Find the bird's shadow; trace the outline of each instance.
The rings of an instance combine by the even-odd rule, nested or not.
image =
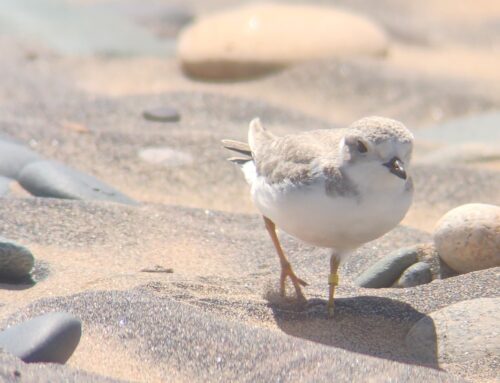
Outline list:
[[[428,349],[425,356],[419,356],[415,351],[414,345],[406,344],[405,338],[412,326],[426,315],[416,310],[408,304],[392,299],[374,296],[362,296],[350,298],[335,298],[335,312],[333,318],[327,317],[326,300],[318,299],[310,299],[304,304],[278,298],[276,293],[268,293],[266,297],[277,324],[285,333],[292,336],[358,353],[410,364],[421,365],[438,369],[436,336],[434,331],[433,341],[426,345]]]

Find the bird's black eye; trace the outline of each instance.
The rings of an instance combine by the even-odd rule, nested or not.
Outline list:
[[[358,140],[357,143],[357,150],[361,153],[365,153],[367,152],[367,148],[365,144],[362,141]]]

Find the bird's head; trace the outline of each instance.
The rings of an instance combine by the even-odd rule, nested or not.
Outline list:
[[[401,122],[383,117],[367,117],[355,122],[348,128],[340,146],[343,168],[351,178],[355,179],[359,182],[367,182],[374,187],[380,188],[396,186],[403,186],[410,182],[409,169],[413,145],[413,135]]]

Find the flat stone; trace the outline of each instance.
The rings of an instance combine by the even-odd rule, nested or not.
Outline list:
[[[500,112],[491,112],[450,120],[442,124],[432,126],[428,128],[422,129],[415,132],[415,136],[417,140],[422,140],[450,145],[453,144],[463,144],[478,143],[489,144],[500,141]]]
[[[64,364],[71,356],[79,343],[81,335],[81,321],[77,318],[67,313],[61,312],[54,312],[37,317],[6,329],[0,333],[0,347],[27,363],[35,363],[39,362]]]
[[[180,115],[176,109],[169,107],[157,107],[159,108],[154,108],[143,111],[143,116],[146,120],[158,122],[176,122],[180,120]]]
[[[28,278],[34,265],[34,258],[32,254],[28,249],[9,240],[0,237],[0,282],[14,282]]]
[[[139,157],[143,160],[150,163],[158,165],[162,165],[168,167],[177,167],[190,164],[194,161],[192,155],[189,153],[181,151],[166,147],[159,147],[155,148],[144,148],[139,151]]]
[[[464,143],[462,144],[448,145],[442,148],[431,151],[420,156],[415,163],[431,165],[435,164],[444,165],[451,165],[475,163],[494,161],[500,160],[500,152],[495,144],[479,143]]]
[[[38,161],[30,164],[23,169],[19,177],[19,183],[27,190],[35,196],[68,199],[78,199],[101,200],[109,201],[127,204],[136,204],[135,201],[110,186],[104,183],[92,176],[78,171],[55,161]]]
[[[500,207],[495,205],[481,204],[466,204],[453,209],[448,212],[436,223],[433,234],[434,242],[438,253],[442,260],[457,272],[464,273],[493,267],[500,266]]]
[[[432,361],[437,359],[439,363],[468,363],[484,357],[495,355],[500,355],[500,333],[498,329],[500,321],[500,298],[480,298],[456,303],[434,312],[418,321],[410,330],[405,340],[409,348],[423,361]]]
[[[4,197],[8,195],[10,192],[10,184],[11,184],[13,180],[9,178],[2,176],[0,176],[0,197]]]
[[[23,167],[32,162],[40,159],[40,157],[34,152],[28,148],[19,144],[6,140],[0,139],[0,175],[11,178],[17,179],[19,173]]]
[[[159,40],[150,32],[118,13],[95,7],[72,4],[59,0],[3,0],[0,9],[0,22],[4,29],[45,42],[49,46],[62,54],[79,55],[91,55],[96,54],[112,56],[123,56],[147,54],[164,55],[170,50],[166,43]]]
[[[417,247],[409,247],[407,248],[399,249],[379,260],[374,264],[370,266],[355,279],[354,283],[360,287],[371,288],[382,288],[392,286],[394,283],[408,267],[417,262],[419,251]]]
[[[430,265],[424,262],[417,262],[406,269],[396,282],[394,283],[394,287],[402,288],[413,287],[431,282],[432,280],[432,276],[431,269]]]
[[[262,74],[298,62],[329,57],[345,57],[361,55],[380,55],[386,53],[388,43],[384,31],[368,18],[336,8],[323,6],[260,3],[227,10],[202,17],[182,32],[179,38],[178,52],[183,68],[189,75],[205,78],[219,79],[245,77]]]

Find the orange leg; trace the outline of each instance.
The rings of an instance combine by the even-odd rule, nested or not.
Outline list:
[[[301,286],[307,286],[308,283],[297,277],[293,271],[290,263],[284,253],[279,242],[278,238],[276,234],[276,228],[274,223],[267,217],[263,216],[266,228],[272,240],[279,257],[281,266],[280,289],[280,294],[285,297],[285,288],[286,276],[290,277],[296,291],[297,298],[300,300],[305,301],[306,299],[302,291]]]

